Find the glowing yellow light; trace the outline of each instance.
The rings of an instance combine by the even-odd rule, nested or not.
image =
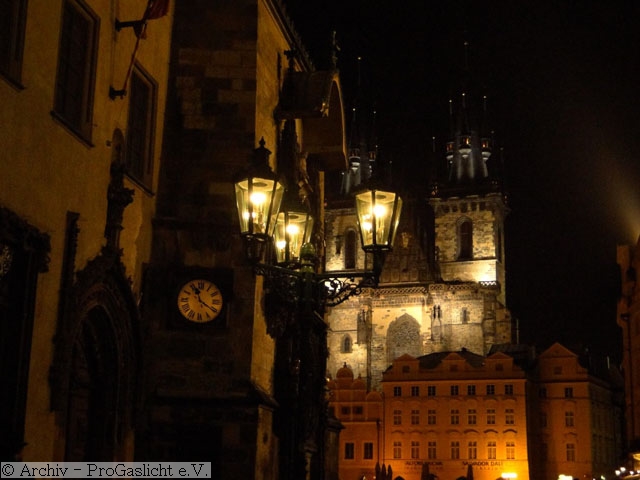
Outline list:
[[[386,215],[387,210],[385,206],[377,204],[374,208],[373,211],[373,212],[376,217],[382,217]]]
[[[508,479],[517,478],[517,473],[511,472],[504,472],[506,473],[502,473],[501,476],[504,479]]]
[[[300,230],[298,226],[298,225],[293,224],[289,224],[286,229],[288,234],[293,235],[298,235]]]
[[[286,246],[286,241],[284,240],[280,240],[276,242],[276,246],[279,250],[283,250]]]
[[[265,203],[266,199],[266,195],[262,192],[253,192],[250,197],[250,201],[255,205],[261,205]]]

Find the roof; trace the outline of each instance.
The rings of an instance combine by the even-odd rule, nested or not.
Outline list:
[[[439,352],[422,356],[418,358],[420,364],[420,368],[429,369],[435,368],[439,365],[448,357],[453,355],[458,356],[473,367],[481,367],[485,361],[485,357],[471,352],[463,348],[462,350],[454,352],[451,351]]]

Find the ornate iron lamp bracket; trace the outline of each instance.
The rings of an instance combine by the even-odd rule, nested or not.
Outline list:
[[[322,315],[326,306],[336,306],[352,297],[361,294],[363,289],[377,287],[377,280],[374,272],[362,271],[337,271],[318,274],[308,270],[291,270],[283,267],[258,263],[254,265],[254,273],[264,277],[264,289],[265,295],[264,306],[267,323],[267,330],[270,336],[276,338],[283,334],[287,327],[295,321],[296,313],[307,312],[315,312]]]

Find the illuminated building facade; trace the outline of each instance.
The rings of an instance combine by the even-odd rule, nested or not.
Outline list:
[[[440,478],[466,477],[468,465],[472,464],[474,478],[493,480],[502,476],[539,480],[555,479],[560,475],[587,478],[612,475],[622,446],[619,379],[615,370],[599,366],[556,344],[536,358],[532,349],[519,347],[505,299],[504,224],[508,209],[501,179],[502,159],[493,154],[493,140],[485,121],[487,99],[465,85],[456,101],[450,103],[450,133],[443,152],[434,152],[435,173],[424,197],[407,199],[393,252],[387,258],[379,287],[330,310],[328,318],[330,324],[328,373],[337,377],[330,379],[332,411],[345,426],[340,439],[340,471],[344,479],[374,478],[376,464],[391,466],[394,478],[413,479],[423,478],[425,465]],[[328,204],[326,234],[328,267],[337,270],[361,268],[369,260],[355,248],[356,217],[339,198]],[[381,163],[383,159],[357,144],[351,147],[351,170]],[[349,174],[349,180],[367,178],[366,170],[359,175]],[[564,398],[565,389],[576,392],[575,397]]]
[[[623,365],[625,389],[626,443],[625,448],[629,455],[629,463],[628,468],[636,471],[640,470],[640,366],[640,304],[640,281],[638,281],[638,272],[640,272],[640,237],[636,246],[619,246],[617,252],[617,262],[620,268],[621,280],[621,293],[618,304],[617,313],[617,322],[622,331],[623,349]]]
[[[556,478],[560,475],[567,475],[573,478],[590,478],[611,477],[622,452],[622,412],[620,395],[622,383],[618,369],[610,365],[608,360],[599,361],[595,358],[582,358],[557,342],[538,356],[532,375],[535,380],[530,400],[530,424],[531,472],[532,478]]]
[[[384,374],[381,392],[368,392],[362,379],[356,378],[348,367],[343,366],[329,385],[331,393],[331,410],[345,427],[340,438],[340,471],[342,479],[373,478],[376,464],[391,466],[394,478],[421,480],[426,463],[429,473],[441,478],[467,477],[470,464],[475,479],[515,478],[541,480],[567,475],[571,478],[611,478],[622,448],[620,393],[618,371],[595,365],[592,359],[588,368],[582,365],[586,362],[560,344],[555,344],[535,358],[532,348],[514,345],[502,346],[486,357],[465,350],[435,353],[416,358],[406,355],[397,358]]]
[[[2,46],[0,53],[0,127],[0,293],[3,445],[11,432],[17,445],[27,440],[23,458],[28,461],[210,460],[218,478],[285,479],[307,468],[313,478],[337,478],[322,449],[330,449],[324,412],[324,329],[315,335],[320,397],[300,399],[310,421],[300,427],[304,445],[291,445],[288,412],[279,407],[290,400],[292,367],[277,339],[267,333],[268,313],[264,311],[262,280],[246,260],[240,239],[233,187],[234,176],[245,168],[262,137],[271,153],[270,166],[294,167],[309,190],[316,222],[323,226],[324,172],[347,167],[342,101],[337,70],[316,71],[278,0],[170,2],[166,0],[56,0],[45,2],[10,0],[1,2]],[[200,288],[201,282],[222,297],[222,306],[207,323],[184,309],[183,286]]]
[[[362,394],[359,402],[354,398],[348,403],[338,387],[346,382],[336,379],[333,405],[335,414],[347,427],[341,435],[342,452],[340,467],[343,478],[372,478],[376,463],[392,466],[393,478],[420,479],[424,463],[428,464],[429,472],[440,478],[456,478],[467,475],[469,464],[473,468],[474,478],[492,480],[503,475],[516,474],[518,478],[528,478],[527,417],[527,392],[529,381],[524,370],[515,363],[512,357],[499,352],[486,357],[462,350],[455,352],[440,352],[416,358],[406,355],[397,358],[383,376],[382,393]],[[377,412],[382,398],[382,416],[378,418],[370,412]],[[354,392],[358,390],[357,380],[351,386]],[[350,409],[351,416],[346,415],[345,405]],[[368,451],[373,451],[373,457],[367,457]]]
[[[10,0],[1,4],[0,100],[0,258],[1,427],[0,438],[27,442],[22,458],[29,461],[132,460],[134,456],[135,415],[141,387],[142,334],[138,305],[143,284],[143,266],[151,257],[152,221],[161,155],[172,13],[159,2],[155,11],[147,12],[148,0],[117,1],[57,0],[42,2]],[[115,29],[116,20],[138,20],[147,15],[146,33],[132,28]],[[128,94],[123,97],[112,95],[124,87]]]
[[[480,355],[487,355],[493,346],[512,342],[512,319],[506,305],[505,288],[504,222],[508,209],[502,187],[501,171],[492,155],[492,141],[484,117],[486,99],[463,89],[455,102],[451,101],[450,130],[444,153],[434,153],[434,162],[441,166],[419,198],[405,198],[402,217],[393,251],[387,257],[378,288],[331,309],[327,314],[330,327],[328,372],[335,372],[345,363],[373,389],[380,388],[383,372],[394,359],[404,354],[416,357],[431,353],[466,349]],[[343,198],[329,197],[326,227],[326,262],[328,270],[364,269],[369,259],[357,249],[356,220],[354,209],[346,208]],[[350,179],[356,178],[366,182],[371,168],[386,177],[375,149],[368,149],[358,143],[350,146],[352,170],[364,170],[358,175],[349,174]]]

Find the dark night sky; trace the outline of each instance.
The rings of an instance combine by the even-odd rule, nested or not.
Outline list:
[[[327,64],[330,32],[335,29],[341,50],[339,60],[345,102],[350,112],[355,93],[357,56],[361,56],[361,92],[377,111],[377,127],[381,158],[393,161],[393,169],[406,177],[425,178],[430,167],[427,159],[433,135],[441,145],[446,139],[448,101],[464,57],[463,40],[469,41],[469,63],[478,85],[487,95],[497,144],[503,146],[511,211],[506,224],[508,306],[520,325],[520,341],[544,347],[557,340],[572,346],[584,345],[619,356],[619,335],[615,322],[616,244],[635,244],[640,233],[640,5],[637,1],[502,1],[480,2],[412,0],[287,0],[288,10],[319,69]]]

